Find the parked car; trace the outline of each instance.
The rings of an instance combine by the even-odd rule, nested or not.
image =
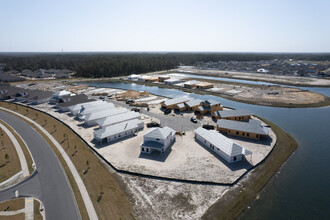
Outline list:
[[[132,111],[139,112],[140,114],[141,110],[140,108],[135,108],[135,107],[130,110]]]
[[[210,125],[206,124],[202,126],[204,128],[208,130],[214,130],[215,128],[215,126],[214,125]]]
[[[192,116],[190,120],[192,121],[190,122],[197,123],[197,119],[193,117]]]
[[[151,123],[147,123],[147,127],[149,128],[152,127],[160,127],[160,124],[156,122],[149,122]]]
[[[101,95],[100,97],[99,95],[99,99],[105,99],[105,97]]]
[[[171,109],[166,109],[164,112],[164,114],[170,114],[171,113]]]
[[[131,99],[127,99],[129,100],[126,100],[126,104],[128,104],[133,102],[135,101]]]

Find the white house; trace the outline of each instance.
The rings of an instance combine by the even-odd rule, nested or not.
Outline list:
[[[166,84],[171,84],[169,85],[181,83],[182,81],[183,80],[172,78],[170,79],[164,80],[165,85]]]
[[[108,115],[107,117],[103,117],[100,119],[96,121],[100,128],[113,125],[119,123],[135,119],[141,119],[141,114],[137,112],[131,111],[129,111],[125,109],[126,111],[120,114],[121,115],[116,114]]]
[[[83,105],[81,106],[81,110],[78,112],[78,116],[80,120],[83,120],[85,116],[91,113],[101,111],[110,109],[115,107],[113,103],[101,102],[103,103],[98,103],[94,105],[89,105],[85,107],[85,105]]]
[[[151,76],[147,76],[143,75],[142,76],[140,75],[137,77],[138,81],[145,81],[146,79],[151,78]]]
[[[111,109],[107,109],[100,111],[96,111],[91,113],[84,116],[84,123],[89,126],[92,126],[97,125],[97,121],[110,116],[114,116],[116,118],[121,118],[121,114],[128,112],[129,111],[125,108],[109,108]],[[118,116],[119,114],[120,116]]]
[[[206,146],[229,163],[237,162],[242,160],[246,155],[251,155],[252,153],[253,152],[247,150],[238,144],[234,142],[218,132],[214,130],[207,130],[203,128],[199,127],[200,128],[195,129],[195,140]]]
[[[141,75],[132,74],[127,77],[129,80],[133,80],[138,79],[138,77]]]
[[[77,115],[81,109],[82,106],[86,107],[89,106],[98,105],[96,104],[101,103],[105,102],[101,100],[98,100],[90,102],[85,102],[76,104],[69,107],[69,112],[70,110],[73,115]]]
[[[136,119],[124,122],[110,126],[105,127],[94,131],[94,136],[95,140],[102,142],[107,141],[105,142],[110,142],[127,136],[132,135],[136,133],[144,128],[144,124],[143,121]]]
[[[144,135],[144,141],[140,146],[140,152],[142,153],[146,153],[150,154],[153,151],[160,151],[161,153],[165,152],[170,145],[175,141],[175,132],[172,128],[166,127],[162,127],[164,128],[153,128]]]
[[[65,96],[76,95],[70,92],[71,91],[62,90],[61,91],[55,92],[49,100],[50,103],[53,104],[58,103],[60,98],[63,96]]]

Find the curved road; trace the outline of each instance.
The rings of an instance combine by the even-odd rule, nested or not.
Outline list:
[[[26,180],[11,188],[0,191],[0,201],[4,201],[15,197],[15,191],[18,190],[20,196],[31,197],[35,197],[42,201],[45,209],[46,219],[68,219],[73,220],[81,218],[79,212],[70,184],[66,178],[65,173],[57,157],[49,145],[38,132],[31,127],[24,121],[6,112],[0,110],[0,118],[11,126],[16,130],[26,143],[34,159],[37,169],[35,173]]]

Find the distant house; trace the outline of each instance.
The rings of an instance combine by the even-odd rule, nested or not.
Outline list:
[[[229,163],[238,162],[238,161],[242,161],[246,155],[252,155],[252,152],[247,150],[238,144],[229,139],[216,131],[212,130],[207,130],[203,128],[199,127],[194,131],[195,133],[195,140],[206,147],[214,152]]]
[[[230,135],[237,136],[254,139],[260,139],[261,137],[265,137],[269,135],[269,129],[261,125],[261,121],[257,120],[253,120],[251,119],[247,122],[228,120],[218,120],[217,123],[217,130],[222,133]]]
[[[181,104],[176,104],[174,107],[175,110],[181,111],[185,111],[187,108],[185,104],[183,103],[179,103]]]
[[[219,101],[215,101],[215,100],[210,99],[205,101],[204,101],[201,106],[197,107],[195,110],[196,114],[207,114],[215,111],[219,111],[223,109]]]
[[[138,77],[138,81],[144,81],[149,78],[151,78],[151,76],[149,76],[141,75],[143,76],[139,75]]]
[[[183,80],[172,78],[168,79],[163,81],[165,82],[163,83],[171,85],[181,83],[182,81]]]
[[[103,143],[104,142],[109,142],[126,137],[131,136],[140,131],[144,129],[144,125],[143,121],[136,119],[128,121],[127,121],[100,129],[94,131],[94,138],[95,140]]]
[[[189,101],[189,98],[183,97],[179,97],[177,98],[169,99],[165,101],[161,102],[161,106],[167,109],[173,109],[179,104]]]
[[[80,120],[84,120],[84,117],[89,114],[98,112],[103,111],[109,110],[110,109],[115,108],[114,104],[105,102],[101,103],[96,103],[93,105],[82,105],[80,111],[78,112],[78,116]]]
[[[145,78],[144,81],[147,82],[158,82],[158,77],[148,77],[150,78]]]
[[[166,80],[170,79],[170,76],[166,75],[160,75],[162,76],[158,76],[158,81],[160,82],[164,82]]]
[[[80,103],[86,103],[91,102],[96,100],[94,99],[88,99],[88,96],[81,94],[82,95],[70,96],[64,96],[59,99],[59,103],[56,104],[56,108],[58,108],[61,110],[59,111],[65,112],[70,111],[69,107]]]
[[[200,81],[192,80],[190,81],[184,82],[184,87],[187,88],[195,88],[198,83],[199,85]]]
[[[212,112],[212,118],[217,119],[238,120],[236,121],[247,121],[250,119],[251,115],[251,114],[249,111],[245,110],[226,110],[224,111],[216,111]]]
[[[61,97],[72,95],[74,95],[76,94],[72,94],[70,91],[62,90],[61,91],[55,92],[49,100],[50,105],[51,104],[55,104],[58,103]]]
[[[213,88],[214,87],[213,83],[207,82],[201,82],[197,84],[196,83],[196,88],[199,89],[206,89]]]
[[[158,151],[162,153],[166,151],[171,144],[175,141],[175,132],[172,128],[166,127],[162,127],[164,128],[153,128],[148,131],[144,136],[144,141],[140,146],[140,152],[143,153],[147,153],[149,154],[154,151]]]
[[[128,78],[126,79],[133,80],[139,79],[137,78],[141,75],[132,74],[126,77]]]

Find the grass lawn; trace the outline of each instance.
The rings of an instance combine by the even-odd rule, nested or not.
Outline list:
[[[20,214],[9,216],[0,216],[0,220],[24,220],[25,218],[25,213],[20,213]]]
[[[296,149],[298,145],[294,139],[290,135],[274,124],[268,121],[263,119],[267,124],[271,126],[277,137],[277,142],[273,150],[263,163],[250,173],[248,179],[241,180],[239,185],[234,188],[230,190],[220,199],[207,210],[202,219],[237,219],[243,212],[247,207],[256,197],[266,185],[282,165],[288,158]]]
[[[34,220],[42,220],[43,218],[43,217],[40,212],[39,207],[40,209],[40,202],[38,200],[34,199]]]
[[[18,198],[16,199],[15,199],[3,202],[0,203],[0,211],[6,211],[4,210],[11,211],[15,211],[25,208],[25,198]]]
[[[28,117],[37,122],[47,130],[62,146],[66,153],[70,156],[72,161],[79,173],[87,189],[93,203],[99,219],[134,219],[132,209],[130,204],[115,173],[111,173],[108,171],[109,167],[102,162],[94,153],[72,130],[62,123],[44,113],[38,111],[30,108],[12,103],[0,102],[0,106],[15,111]],[[66,164],[54,145],[50,143],[54,151],[60,160],[61,163],[66,172],[76,198],[82,218],[83,219],[89,219],[82,199],[77,186]],[[83,170],[88,170],[84,175]],[[48,138],[44,138],[49,142]],[[45,136],[40,132],[41,135]]]
[[[14,175],[20,171],[21,171],[21,167],[18,155],[14,146],[14,145],[9,137],[6,132],[4,132],[0,127],[0,183],[6,180]],[[3,124],[2,122],[0,119],[0,123]]]

